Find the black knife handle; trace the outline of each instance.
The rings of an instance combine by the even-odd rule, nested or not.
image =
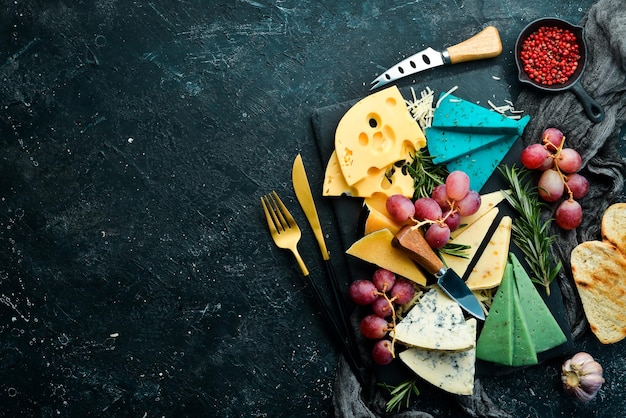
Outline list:
[[[358,347],[349,315],[346,310],[346,304],[345,299],[342,294],[340,286],[332,263],[330,259],[326,259],[324,262],[332,291],[334,300],[336,306],[344,328],[345,334],[348,340],[348,343],[352,351],[356,355],[358,355]]]

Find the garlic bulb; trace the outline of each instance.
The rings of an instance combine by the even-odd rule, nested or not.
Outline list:
[[[583,402],[589,402],[595,397],[604,382],[602,366],[589,354],[585,352],[579,352],[563,363],[561,379],[565,390],[579,400]]]

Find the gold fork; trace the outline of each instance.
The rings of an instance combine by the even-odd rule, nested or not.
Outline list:
[[[293,253],[304,276],[308,276],[309,272],[297,249],[297,245],[301,237],[301,231],[290,213],[275,191],[260,198],[270,231],[275,244],[280,248],[287,249]]]
[[[320,290],[316,285],[315,281],[310,277],[309,272],[300,255],[297,249],[297,245],[301,237],[301,231],[290,213],[275,191],[261,197],[261,201],[268,225],[273,239],[275,243],[279,248],[288,249],[293,253],[301,269],[307,284],[309,288],[314,295],[323,313],[328,324],[333,332],[333,337],[340,346],[345,356],[348,363],[359,382],[364,385],[365,380],[360,369],[356,354],[352,350],[350,346],[338,325],[332,312],[325,300]]]

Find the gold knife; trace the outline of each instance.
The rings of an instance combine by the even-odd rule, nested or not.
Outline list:
[[[292,180],[295,193],[298,200],[310,224],[318,243],[327,272],[328,277],[333,294],[335,303],[344,326],[348,343],[356,354],[358,350],[349,317],[345,311],[345,300],[342,296],[342,294],[326,245],[315,204],[301,155],[299,153],[294,160],[292,172]]]

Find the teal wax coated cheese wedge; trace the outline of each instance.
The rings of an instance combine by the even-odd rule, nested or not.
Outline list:
[[[498,134],[521,135],[525,127],[530,119],[528,114],[519,120],[512,119],[495,111],[465,100],[450,94],[442,93],[438,104],[433,115],[432,127],[445,129],[451,131],[459,131],[488,134]]]
[[[515,285],[513,280],[512,266],[507,262],[500,286],[494,296],[490,310],[476,344],[476,357],[482,360],[509,366],[513,364],[513,344],[514,324],[513,305]]]
[[[567,338],[560,327],[549,309],[541,297],[526,271],[514,253],[510,253],[509,258],[513,268],[513,274],[516,288],[528,327],[536,352],[542,352],[553,348],[566,342]]]
[[[502,141],[496,142],[487,147],[472,152],[447,163],[446,167],[451,172],[457,170],[465,171],[470,178],[470,189],[480,192],[498,166],[514,144],[518,138],[517,134],[504,137]]]
[[[427,147],[434,164],[443,164],[498,143],[506,140],[510,136],[505,134],[486,134],[455,131],[451,131],[444,128],[427,128],[425,133],[427,140]]]

